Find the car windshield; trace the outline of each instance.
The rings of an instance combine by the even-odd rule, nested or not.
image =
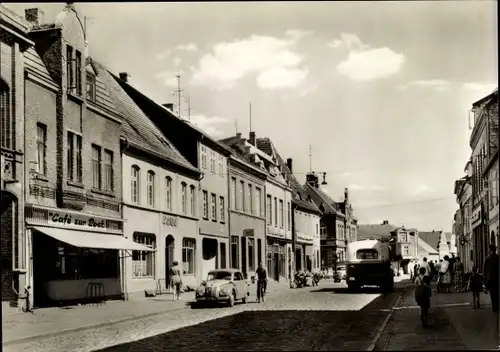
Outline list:
[[[345,270],[346,269],[345,266],[339,266],[338,265],[337,270]]]
[[[208,273],[207,281],[216,280],[231,280],[231,273],[226,271],[214,271]]]
[[[378,259],[378,254],[377,250],[373,249],[360,249],[362,250],[358,250],[356,254],[357,259]]]

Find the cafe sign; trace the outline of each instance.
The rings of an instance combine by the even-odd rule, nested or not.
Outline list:
[[[64,226],[70,225],[74,226],[78,226],[84,228],[102,229],[106,229],[106,220],[95,217],[90,217],[82,215],[76,215],[67,213],[55,212],[49,212],[49,222],[55,225]]]
[[[176,227],[177,227],[178,221],[178,217],[169,215],[163,215],[163,225],[167,226]]]
[[[303,236],[301,235],[297,235],[297,240],[303,242],[312,243],[313,241],[314,240],[310,237]]]
[[[243,232],[243,236],[254,236],[254,229],[244,229]]]

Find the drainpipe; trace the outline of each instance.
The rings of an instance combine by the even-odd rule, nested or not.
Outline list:
[[[231,176],[229,171],[230,157],[230,155],[227,159],[227,168],[226,176],[228,179],[226,183],[228,188],[227,207],[227,222],[228,230],[227,245],[226,252],[229,256],[229,258],[226,258],[226,267],[231,267],[232,258],[231,239],[231,201],[232,203],[231,194]]]
[[[290,204],[291,202],[291,219],[292,241],[292,258],[291,273],[290,277],[291,277],[290,283],[289,283],[291,288],[294,280],[294,275],[296,267],[296,251],[297,239],[295,221],[294,211],[296,210],[296,206],[291,199]]]
[[[120,259],[120,276],[122,295],[124,300],[128,300],[128,296],[127,277],[126,263],[127,251],[121,250],[119,251]],[[123,146],[121,149],[121,156],[120,170],[122,178],[124,174],[123,171],[123,156],[124,152],[128,149],[129,145],[128,139],[125,137],[120,138],[120,142],[124,141],[123,142]],[[123,186],[122,189],[121,214],[122,219],[124,219],[124,213],[123,190]],[[123,235],[125,236],[124,226],[124,222],[122,222]],[[123,184],[123,178],[122,180],[122,186]]]

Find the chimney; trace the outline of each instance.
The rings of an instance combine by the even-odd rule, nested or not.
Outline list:
[[[313,171],[312,173],[308,173],[306,176],[306,182],[310,185],[315,188],[318,188],[319,186],[318,177]]]
[[[250,131],[249,136],[249,143],[253,145],[254,146],[256,146],[256,137],[255,132]]]
[[[292,164],[292,158],[288,158],[286,162],[287,164],[287,166],[291,173],[293,173]]]
[[[165,103],[167,104],[162,104],[164,107],[172,111],[173,111],[173,105],[175,104],[169,103]]]
[[[344,195],[344,202],[345,202],[347,203],[349,199],[348,196],[348,188],[345,188]]]
[[[237,139],[240,140],[242,136],[242,135],[239,131],[236,135]]]
[[[44,19],[44,13],[41,9],[37,8],[32,8],[28,9],[25,9],[25,17],[27,21],[36,26],[42,24]]]
[[[127,82],[128,80],[128,78],[129,74],[125,72],[121,72],[120,74],[119,72],[119,76],[122,81]]]
[[[383,225],[388,225],[388,223],[389,225],[388,220],[384,220],[382,224]]]

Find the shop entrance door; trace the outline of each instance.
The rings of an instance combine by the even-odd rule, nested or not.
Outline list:
[[[165,287],[168,288],[170,287],[170,268],[172,267],[174,259],[174,255],[175,241],[174,237],[172,235],[168,235],[166,239],[165,256]]]
[[[247,247],[246,245],[247,239],[246,237],[242,237],[241,240],[241,266],[242,270],[241,270],[245,279],[247,278]]]

